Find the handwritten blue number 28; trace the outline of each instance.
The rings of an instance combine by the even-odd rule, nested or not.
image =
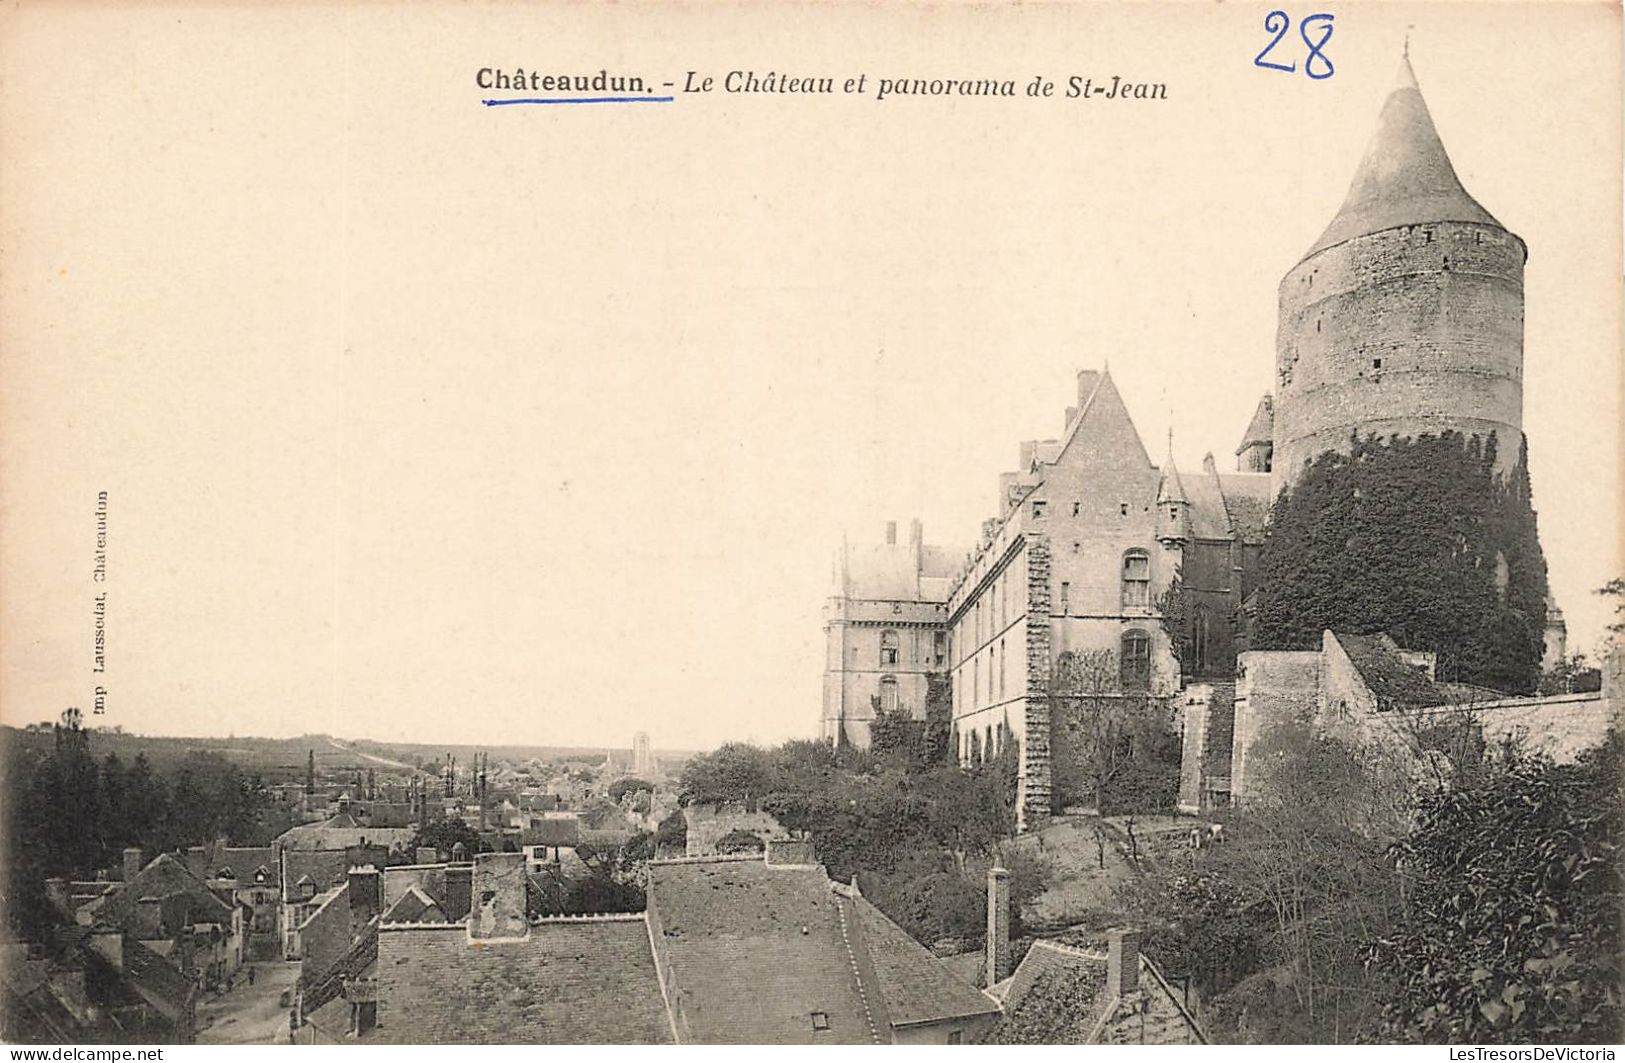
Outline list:
[[[1321,80],[1331,77],[1336,69],[1323,50],[1333,34],[1333,16],[1329,14],[1314,14],[1304,18],[1300,24],[1300,35],[1310,52],[1305,61],[1304,73],[1312,79]],[[1265,60],[1267,55],[1279,44],[1289,30],[1291,19],[1283,10],[1270,11],[1265,20],[1265,30],[1275,35],[1254,60],[1255,66],[1288,72],[1296,71],[1296,64],[1285,65]],[[1321,29],[1318,41],[1310,38],[1311,26]],[[1324,70],[1316,70],[1317,59],[1323,66]]]

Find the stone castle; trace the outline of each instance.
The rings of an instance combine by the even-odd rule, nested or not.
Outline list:
[[[969,555],[951,564],[946,552],[923,544],[917,522],[905,547],[890,530],[884,547],[842,547],[825,613],[827,652],[820,734],[825,740],[865,745],[876,706],[924,717],[931,674],[943,675],[961,762],[975,763],[1014,747],[1019,765],[1018,807],[1023,824],[1052,813],[1052,759],[1066,756],[1066,723],[1050,720],[1052,680],[1063,653],[1112,663],[1093,672],[1104,696],[1138,694],[1171,699],[1192,683],[1234,684],[1244,604],[1252,588],[1270,500],[1320,452],[1346,448],[1353,436],[1458,432],[1497,439],[1497,465],[1504,474],[1522,449],[1523,243],[1474,200],[1456,177],[1406,57],[1340,211],[1280,284],[1275,391],[1261,398],[1235,449],[1235,471],[1221,471],[1210,454],[1199,471],[1153,463],[1107,371],[1082,371],[1059,437],[1021,443],[1016,469],[999,477],[996,509]],[[1553,608],[1547,657],[1562,653],[1561,615]],[[1169,606],[1177,578],[1180,607]]]

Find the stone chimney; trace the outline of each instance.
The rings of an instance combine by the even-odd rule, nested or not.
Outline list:
[[[1118,928],[1108,932],[1108,969],[1107,986],[1109,991],[1120,997],[1125,997],[1138,993],[1140,968],[1140,934],[1138,930]]]
[[[523,853],[481,853],[476,857],[473,870],[473,907],[470,914],[470,936],[479,939],[523,937],[529,932],[525,909],[525,874]]]
[[[469,915],[471,907],[473,867],[467,864],[455,864],[447,867],[445,874],[445,915],[449,921],[460,921]]]
[[[139,847],[126,847],[122,853],[122,871],[123,881],[127,883],[132,882],[144,867],[143,857],[144,853],[143,849]]]
[[[989,988],[1010,974],[1010,911],[1009,872],[1001,866],[995,866],[988,871],[987,888],[986,984]]]
[[[382,876],[376,868],[370,864],[350,868],[348,873],[347,892],[350,904],[353,930],[358,931],[381,911],[381,898]]]
[[[771,839],[766,843],[765,862],[771,866],[803,866],[817,864],[812,841],[789,839]]]
[[[895,521],[887,521],[885,527],[885,541],[887,545],[895,545],[897,533],[897,525]]]

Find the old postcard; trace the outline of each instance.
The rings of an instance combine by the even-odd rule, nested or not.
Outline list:
[[[0,8],[0,710],[5,793],[1,1038],[31,1044],[1179,1044],[1611,1045],[1621,1040],[1622,475],[1621,10],[1617,3],[387,3],[68,2]]]

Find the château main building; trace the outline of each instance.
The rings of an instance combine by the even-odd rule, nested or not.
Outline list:
[[[1083,370],[1059,437],[1021,443],[1017,468],[1000,476],[995,515],[983,523],[977,545],[952,572],[944,595],[940,574],[918,598],[898,601],[896,615],[918,618],[910,637],[934,648],[946,633],[946,657],[913,658],[913,667],[946,673],[958,756],[969,764],[1017,747],[1023,823],[1052,812],[1052,758],[1067,755],[1063,725],[1051,719],[1051,680],[1062,653],[1107,655],[1113,664],[1105,693],[1172,697],[1190,680],[1231,678],[1269,505],[1319,452],[1346,448],[1353,437],[1451,432],[1496,438],[1498,468],[1505,474],[1522,450],[1523,242],[1468,194],[1455,173],[1406,57],[1340,210],[1280,283],[1275,389],[1260,399],[1242,434],[1231,470],[1209,456],[1198,471],[1153,463],[1107,371]],[[827,661],[822,735],[862,743],[874,703],[924,716],[926,678],[894,678],[883,627],[873,647]],[[831,691],[846,690],[848,669],[862,666],[892,696],[831,703]],[[851,569],[831,600],[832,613],[878,593]],[[1554,609],[1546,650],[1561,652],[1561,621]],[[1167,607],[1177,577],[1182,592],[1177,613]]]

